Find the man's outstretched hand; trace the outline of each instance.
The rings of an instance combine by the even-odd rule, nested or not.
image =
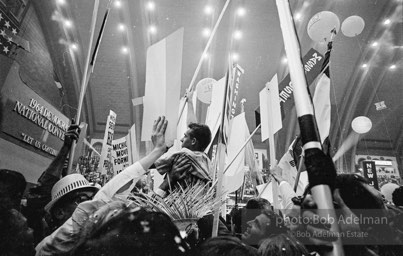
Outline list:
[[[72,123],[69,127],[66,133],[65,134],[65,138],[64,143],[67,145],[71,145],[75,139],[76,142],[77,141],[79,137],[81,129],[80,128],[78,124],[74,124],[72,121]]]
[[[167,126],[168,122],[163,115],[162,117],[158,117],[158,119],[154,121],[151,139],[153,144],[156,149],[160,149],[164,151],[165,152],[167,148],[167,146],[165,140],[165,133]]]

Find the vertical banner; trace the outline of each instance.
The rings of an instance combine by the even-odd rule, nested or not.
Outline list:
[[[107,119],[104,137],[102,146],[102,150],[100,159],[98,167],[98,172],[99,172],[103,175],[109,173],[107,174],[113,175],[112,170],[113,172],[113,164],[109,161],[112,157],[112,152],[113,148],[112,144],[116,119],[116,113],[114,113],[111,109],[109,115]]]
[[[144,108],[141,138],[142,141],[150,141],[153,124],[153,121],[159,116],[163,115],[168,119],[168,124],[165,136],[168,145],[172,145],[176,135],[176,128],[178,120],[178,112],[180,99],[182,59],[183,33],[184,29],[181,28],[164,39],[149,47],[147,51],[146,78],[145,95],[143,99]]]
[[[363,161],[363,169],[364,177],[368,179],[369,181],[369,185],[370,185],[379,190],[378,181],[376,171],[375,161]]]
[[[131,164],[129,154],[128,141],[129,135],[126,136],[115,140],[114,139],[112,145],[113,143],[112,159],[114,175],[118,174]]]
[[[129,131],[127,142],[128,142],[129,155],[130,163],[132,164],[139,160],[139,152],[137,148],[136,131],[135,124],[133,124]]]

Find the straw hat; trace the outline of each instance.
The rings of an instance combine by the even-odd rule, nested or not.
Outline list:
[[[87,181],[83,175],[75,173],[76,174],[71,174],[64,177],[57,182],[53,187],[51,193],[52,200],[45,206],[45,211],[50,212],[51,209],[56,202],[65,195],[71,192],[79,189],[88,188],[93,189],[95,192],[99,190],[98,189],[97,187],[92,185]]]

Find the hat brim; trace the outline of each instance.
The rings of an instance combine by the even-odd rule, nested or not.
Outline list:
[[[70,191],[64,195],[60,197],[49,202],[44,208],[46,212],[50,213],[50,211],[53,207],[56,202],[57,202],[62,198],[74,191],[80,190],[83,189],[89,189],[87,188],[93,189],[95,193],[100,189],[96,187],[91,185],[86,185],[88,186],[83,186]]]

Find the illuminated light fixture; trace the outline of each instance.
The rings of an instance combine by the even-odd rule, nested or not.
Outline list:
[[[73,23],[72,22],[71,20],[66,20],[68,19],[64,20],[64,26],[68,28],[71,28]]]
[[[367,68],[368,66],[368,64],[364,63],[364,65],[363,63],[361,67],[363,68]]]
[[[208,53],[206,53],[202,55],[203,60],[204,59],[208,59],[210,57]]]
[[[246,11],[243,7],[239,7],[237,10],[237,15],[241,17],[243,17],[245,15]]]
[[[367,133],[371,130],[372,126],[372,121],[367,117],[363,116],[359,116],[353,119],[351,124],[352,128],[355,132],[359,134],[363,134]]]
[[[65,0],[57,0],[56,2],[58,3],[56,4],[63,5],[66,3]]]
[[[152,34],[156,34],[157,30],[156,26],[154,25],[150,25],[149,30],[150,33]]]
[[[155,3],[151,1],[149,1],[146,5],[146,9],[150,11],[154,11],[155,9]]]
[[[204,28],[202,33],[204,37],[209,37],[211,33],[211,30],[208,28]]]
[[[233,35],[234,39],[238,40],[242,38],[242,32],[240,30],[236,30]]]
[[[117,0],[115,2],[114,0],[114,5],[116,8],[120,8],[122,5],[121,1]]]
[[[208,15],[212,14],[213,12],[213,8],[209,5],[207,5],[204,9],[204,13]]]
[[[302,16],[302,14],[298,12],[299,13],[296,13],[294,17],[296,21],[297,19],[297,21],[301,20]]]
[[[282,63],[285,64],[289,61],[288,60],[287,57],[283,57],[282,59]]]
[[[232,56],[232,60],[234,61],[238,61],[239,59],[239,54],[237,53],[233,53]]]
[[[378,42],[374,41],[376,42],[374,42],[370,45],[373,47],[377,47],[378,46]]]
[[[124,31],[125,29],[125,25],[124,24],[120,24],[119,23],[118,28],[120,31]]]
[[[72,43],[70,46],[70,47],[73,51],[77,51],[78,49],[78,45],[76,43]]]
[[[392,65],[388,68],[391,70],[395,70],[396,69],[396,65],[392,64],[394,65]]]
[[[127,54],[129,51],[127,47],[122,47],[121,51],[123,54]]]
[[[390,19],[386,19],[383,23],[384,25],[388,25],[392,22],[391,21]]]

